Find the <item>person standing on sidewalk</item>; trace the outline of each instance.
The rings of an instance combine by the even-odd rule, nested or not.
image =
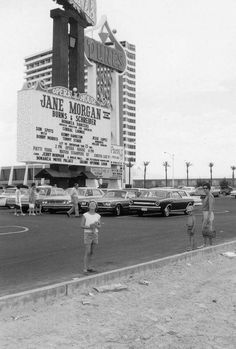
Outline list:
[[[18,184],[17,187],[15,195],[16,195],[15,198],[15,211],[14,215],[19,216],[19,211],[22,216],[26,216],[25,215],[22,210],[21,196],[20,187]]]
[[[193,212],[194,208],[192,205],[187,207],[187,211],[188,215],[187,220],[187,232],[189,239],[189,246],[187,249],[187,251],[194,250],[195,248],[195,238],[196,222],[196,218]]]
[[[73,205],[69,211],[67,211],[67,216],[70,217],[73,212],[75,213],[75,217],[79,217],[79,209],[78,204],[79,200],[78,193],[78,189],[79,187],[77,183],[75,183],[71,193],[71,200]]]
[[[101,225],[100,221],[101,217],[96,211],[97,205],[95,201],[91,201],[89,204],[89,211],[83,214],[81,223],[81,227],[84,231],[84,242],[85,246],[84,263],[84,269],[83,271],[85,275],[88,275],[88,273],[96,272],[96,270],[92,268],[91,263],[92,263],[92,259],[94,252],[95,246],[99,245],[98,244],[98,233],[100,229]]]
[[[36,186],[34,182],[33,184],[32,182],[31,187],[29,191],[29,215],[35,215],[35,210],[36,194]]]
[[[202,234],[204,239],[204,243],[203,247],[207,247],[207,240],[209,240],[209,244],[212,245],[212,240],[215,236],[215,231],[213,226],[214,218],[214,204],[215,200],[214,197],[211,192],[211,187],[209,183],[204,183],[203,188],[206,194],[206,196],[203,201],[202,209],[203,213]]]

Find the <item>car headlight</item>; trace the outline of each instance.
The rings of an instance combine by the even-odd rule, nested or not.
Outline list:
[[[45,201],[42,201],[42,204],[47,204],[49,202]]]
[[[71,203],[67,200],[68,201],[64,201],[63,204],[67,204]]]
[[[112,204],[109,202],[105,202],[104,205],[108,207],[110,207]]]
[[[81,206],[87,206],[87,202],[83,202],[82,201]]]

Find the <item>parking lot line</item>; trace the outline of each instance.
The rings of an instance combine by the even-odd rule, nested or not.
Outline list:
[[[6,235],[10,235],[24,233],[29,231],[30,230],[26,227],[20,226],[0,226],[0,236]],[[1,233],[1,229],[7,230],[8,229],[12,229],[13,227],[13,230],[15,229],[14,228],[18,229],[22,229],[21,230],[13,231],[2,232]]]

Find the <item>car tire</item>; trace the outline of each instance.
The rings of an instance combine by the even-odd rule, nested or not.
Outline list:
[[[117,205],[115,208],[115,215],[117,216],[121,216],[122,212],[122,210],[121,205]]]
[[[169,217],[170,213],[171,209],[170,211],[170,207],[168,204],[162,211],[162,215],[165,217]]]
[[[138,211],[138,213],[137,213],[139,217],[143,217],[143,212],[142,211]]]
[[[188,215],[188,211],[187,210],[189,206],[193,206],[193,204],[192,203],[188,203],[188,204],[184,212],[185,215]]]

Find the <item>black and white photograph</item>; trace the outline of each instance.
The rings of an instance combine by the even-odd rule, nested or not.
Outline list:
[[[9,0],[0,2],[0,309],[0,349],[236,349],[236,197],[236,121],[236,0],[80,0]]]

